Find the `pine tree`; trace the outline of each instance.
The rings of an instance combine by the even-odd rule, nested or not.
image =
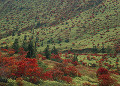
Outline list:
[[[50,59],[50,55],[49,46],[48,44],[44,51],[45,55],[47,59]]]
[[[58,51],[55,47],[55,45],[51,51],[52,54],[53,52],[56,56],[58,53]]]
[[[42,40],[41,46],[43,47],[43,42]]]
[[[76,56],[75,53],[72,61],[73,62],[77,61],[78,62],[77,54]]]
[[[27,40],[27,36],[25,34],[24,39],[25,40]]]
[[[107,46],[106,51],[107,54],[110,54],[112,49],[111,48],[110,46]]]
[[[101,52],[104,53],[105,53],[104,43],[103,45],[102,43],[102,47]]]
[[[15,51],[15,53],[18,53],[19,46],[18,41],[18,39],[16,38],[12,46],[12,47]]]
[[[26,57],[30,58],[34,58],[36,55],[34,54],[36,54],[33,43],[31,40],[28,46],[28,52]]]
[[[28,45],[26,41],[24,40],[22,44],[22,48],[26,51],[28,51]]]
[[[93,53],[98,53],[98,50],[95,44],[93,47]]]

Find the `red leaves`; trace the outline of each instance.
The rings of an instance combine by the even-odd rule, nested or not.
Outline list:
[[[114,84],[116,80],[112,79],[108,74],[103,74],[99,76],[98,79],[100,81],[99,86],[110,86],[114,85]]]
[[[25,58],[24,55],[21,55],[17,57],[0,57],[0,65],[2,68],[0,68],[1,71],[2,69],[3,68],[8,70],[4,70],[4,72],[0,71],[1,74],[0,75],[2,75],[6,74],[6,77],[11,78],[24,76],[25,77],[30,77],[28,78],[33,77],[40,77],[37,79],[40,79],[43,72],[43,69],[39,67],[38,66],[37,61],[34,57],[34,59],[29,58]],[[18,59],[18,57],[22,57],[22,59]]]
[[[53,80],[53,72],[52,71],[48,71],[42,74],[42,79],[45,80]]]
[[[97,70],[96,74],[97,72],[97,76],[104,74],[109,74],[107,69],[106,69],[102,67],[101,67]]]
[[[116,80],[111,78],[108,70],[104,68],[100,67],[102,68],[100,68],[97,70],[97,74],[99,82],[99,86],[111,86],[115,84]]]
[[[62,61],[62,58],[58,55],[52,54],[50,58],[52,60],[54,60],[58,62]]]
[[[65,75],[73,76],[77,76],[78,72],[78,70],[73,66],[67,66],[69,67],[64,67],[63,71]]]
[[[53,70],[53,76],[54,80],[62,80],[60,79],[64,76],[64,72],[59,70],[55,70],[54,72]]]
[[[68,74],[67,76],[63,76],[62,79],[62,80],[67,82],[68,83],[72,83],[72,79]]]
[[[75,65],[75,66],[79,64],[78,63],[77,61],[71,63]]]
[[[1,48],[2,51],[7,52],[9,51],[6,49]]]
[[[16,51],[8,51],[9,55],[13,55],[15,52]]]

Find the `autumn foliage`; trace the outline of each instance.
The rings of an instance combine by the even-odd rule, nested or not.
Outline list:
[[[98,69],[96,73],[97,73],[98,80],[99,82],[99,86],[109,86],[116,85],[116,80],[110,77],[110,74],[108,70],[102,67]]]
[[[37,83],[42,79],[43,80],[51,80],[60,81],[64,81],[68,83],[71,83],[72,81],[72,77],[77,76],[79,76],[80,78],[81,75],[77,70],[75,67],[76,66],[64,66],[64,64],[60,63],[57,64],[56,67],[48,71],[44,71],[43,68],[39,67],[37,63],[37,59],[33,58],[26,58],[27,52],[25,52],[21,47],[19,55],[15,57],[8,57],[10,56],[6,57],[2,56],[2,53],[0,53],[0,76],[6,77],[9,78],[16,79],[17,84],[20,86],[22,86],[23,85],[22,80],[25,80],[36,84]],[[54,55],[50,58],[57,59],[55,60],[60,61],[60,59],[61,59],[59,55]],[[38,58],[44,57],[42,55],[38,54]],[[9,51],[8,53],[10,53]]]

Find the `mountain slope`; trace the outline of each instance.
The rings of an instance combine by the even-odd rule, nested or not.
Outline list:
[[[63,49],[78,48],[78,49],[82,48],[88,48],[86,47],[85,47],[86,45],[91,46],[89,48],[91,48],[93,44],[97,45],[98,43],[101,44],[102,44],[102,42],[108,41],[112,39],[120,40],[118,35],[120,34],[119,28],[120,22],[119,8],[118,10],[120,3],[116,0],[117,1],[111,0],[112,1],[107,0],[97,6],[79,13],[80,14],[74,17],[70,17],[73,19],[63,20],[60,24],[53,26],[48,27],[44,27],[44,23],[43,22],[43,26],[40,26],[36,23],[30,26],[30,24],[34,22],[32,19],[28,19],[32,21],[27,21],[26,24],[24,20],[22,26],[26,25],[27,28],[22,27],[23,31],[21,31],[21,35],[19,36],[21,40],[20,41],[20,46],[24,35],[30,36],[28,38],[33,35],[34,35],[34,40],[35,40],[37,36],[38,40],[38,50],[43,50],[46,45],[48,44],[52,46],[50,47],[54,46],[54,44],[58,47],[56,48]],[[6,42],[8,42],[10,43],[9,47],[17,36],[14,37],[14,39],[11,35],[9,38],[2,39],[5,41],[6,39],[10,39]],[[37,24],[38,26],[32,33],[33,30],[32,29],[36,27]],[[44,47],[41,46],[41,45],[43,41]],[[19,28],[18,32],[20,32],[20,30],[19,26],[16,28]],[[111,41],[109,44],[109,46],[111,42],[113,43],[116,41]],[[24,31],[24,29],[26,29],[29,31]],[[72,44],[75,43],[75,46]],[[61,4],[66,6],[65,4]],[[54,21],[54,17],[52,20]],[[49,21],[46,22],[50,23]],[[12,42],[9,41],[13,40]],[[20,13],[23,14],[23,12]],[[105,34],[109,33],[108,34],[108,35]],[[99,40],[99,41],[96,40],[100,39]],[[110,32],[113,31],[115,32]],[[3,42],[2,40],[1,43]],[[40,18],[42,18],[41,16]],[[25,19],[24,17],[23,19]],[[117,33],[117,37],[116,35]],[[111,34],[111,38],[110,36]],[[71,6],[70,7],[71,9]],[[77,15],[77,12],[76,13]],[[27,23],[28,22],[30,23]],[[46,26],[46,23],[45,24]],[[30,27],[27,27],[28,26]],[[91,40],[88,40],[89,39]],[[106,45],[107,47],[107,44]]]

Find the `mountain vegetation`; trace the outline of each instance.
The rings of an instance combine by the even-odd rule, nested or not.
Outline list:
[[[120,86],[120,8],[119,10],[120,4],[119,0],[0,0],[0,86],[65,86]]]

